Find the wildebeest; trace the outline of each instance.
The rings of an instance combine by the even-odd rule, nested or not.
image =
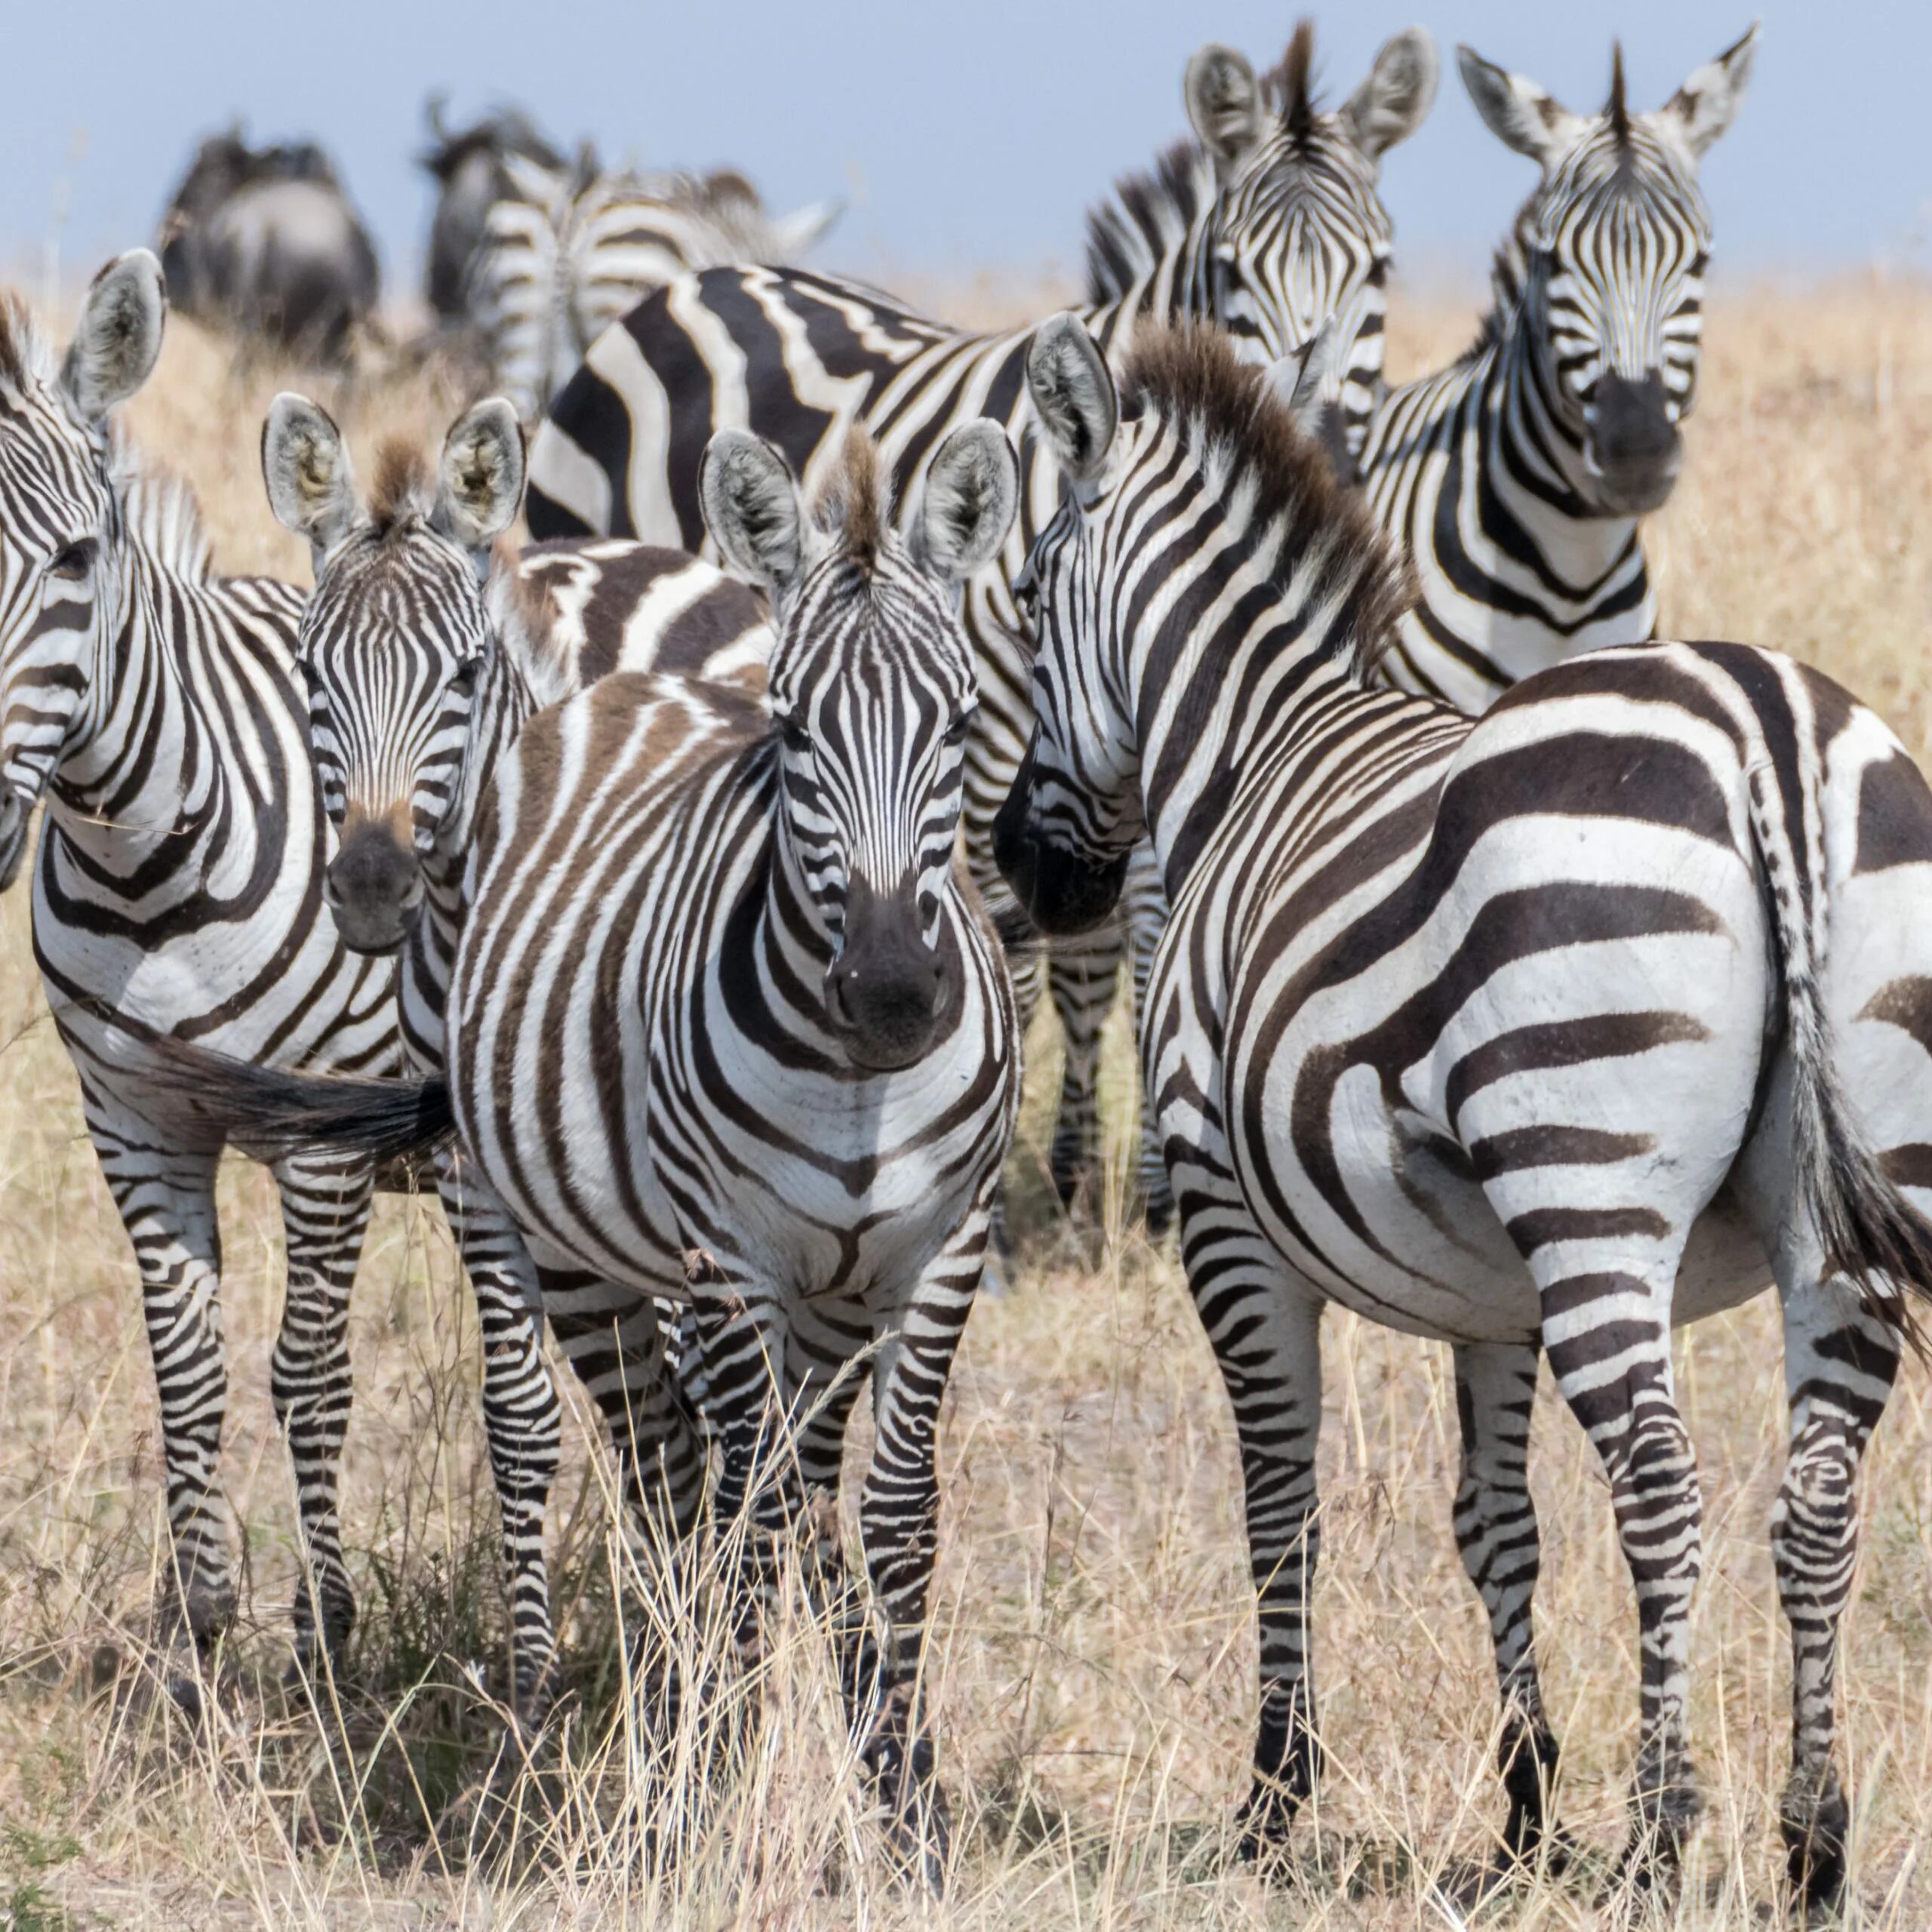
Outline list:
[[[432,144],[418,155],[419,162],[438,183],[438,198],[431,228],[426,273],[426,297],[440,323],[460,327],[469,321],[469,294],[472,264],[485,237],[489,211],[502,192],[501,173],[506,157],[520,155],[551,171],[565,168],[565,158],[547,141],[521,109],[502,106],[465,128],[452,132],[444,119],[445,99],[436,94],[426,105],[426,121]]]
[[[353,330],[373,317],[380,300],[380,272],[373,245],[327,155],[312,142],[251,148],[238,129],[203,140],[162,221],[160,252],[173,305],[197,320],[268,342],[304,358],[338,363],[346,359]]]

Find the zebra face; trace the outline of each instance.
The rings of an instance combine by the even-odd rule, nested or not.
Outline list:
[[[1703,279],[1712,240],[1710,218],[1696,179],[1698,159],[1729,124],[1749,76],[1755,27],[1715,61],[1698,70],[1661,110],[1635,115],[1626,106],[1620,49],[1614,57],[1611,97],[1601,115],[1574,115],[1533,82],[1459,49],[1463,77],[1484,121],[1507,144],[1540,162],[1544,181],[1518,217],[1512,261],[1506,255],[1500,275],[1522,277],[1521,312],[1535,365],[1537,389],[1580,458],[1577,488],[1601,515],[1631,517],[1659,508],[1669,497],[1681,463],[1681,423],[1694,405],[1700,339]]]
[[[0,300],[0,891],[14,881],[24,858],[29,814],[64,754],[76,721],[92,694],[98,655],[120,612],[122,516],[109,472],[109,413],[143,383],[159,353],[168,303],[158,262],[145,249],[118,257],[91,285],[68,352],[57,365],[20,303]]]
[[[494,661],[495,642],[480,583],[493,538],[515,516],[523,482],[521,438],[509,405],[499,399],[478,405],[451,429],[433,488],[411,450],[385,449],[372,503],[362,504],[340,432],[324,413],[300,396],[277,397],[263,434],[263,469],[277,518],[312,543],[317,581],[297,638],[300,667],[308,687],[312,746],[324,808],[339,835],[339,850],[325,872],[322,892],[345,945],[361,953],[392,954],[405,944],[421,914],[428,888],[424,865],[450,829],[470,777],[467,758],[478,695]]]
[[[1115,382],[1093,340],[1075,318],[1063,314],[1041,325],[1028,353],[1027,378],[1033,408],[1066,485],[1057,513],[1040,534],[1014,589],[1036,638],[1034,734],[1014,785],[995,822],[995,860],[1029,915],[1048,934],[1077,934],[1098,924],[1117,904],[1133,848],[1145,831],[1139,786],[1138,740],[1121,681],[1106,646],[1113,614],[1100,583],[1107,544],[1112,485],[1139,429],[1121,421]]]
[[[1336,328],[1342,348],[1324,400],[1341,405],[1352,429],[1366,423],[1383,370],[1386,272],[1392,248],[1392,226],[1377,191],[1381,153],[1419,127],[1434,99],[1438,69],[1433,40],[1420,29],[1397,35],[1382,48],[1367,78],[1338,111],[1318,113],[1310,97],[1311,32],[1303,23],[1279,69],[1259,81],[1243,57],[1222,47],[1204,48],[1189,65],[1185,89],[1191,123],[1214,165],[1217,192],[1206,238],[1207,310],[1235,339],[1244,360],[1266,363],[1303,350],[1326,325]]]
[[[861,432],[849,438],[838,472],[808,513],[779,453],[746,432],[721,431],[706,451],[699,488],[708,528],[731,565],[768,590],[778,623],[768,683],[779,869],[823,954],[826,1027],[857,1066],[887,1072],[915,1064],[948,1027],[964,992],[958,965],[940,945],[961,817],[964,743],[977,697],[974,660],[958,616],[958,586],[998,553],[1017,503],[1018,466],[1004,434],[983,420],[955,429],[933,457],[919,507],[904,538],[891,528],[874,446]]]

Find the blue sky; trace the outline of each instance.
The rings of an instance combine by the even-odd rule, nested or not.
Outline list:
[[[984,0],[972,8],[890,0],[750,0],[669,7],[654,0],[579,0],[568,7],[447,0],[98,0],[92,5],[10,9],[7,113],[0,118],[0,260],[37,282],[54,241],[63,278],[83,274],[114,250],[146,238],[196,135],[240,113],[256,137],[309,133],[330,145],[375,232],[392,287],[416,281],[429,205],[427,180],[413,165],[426,93],[445,88],[459,116],[500,97],[523,100],[557,139],[593,134],[606,152],[656,164],[740,165],[779,206],[838,193],[854,205],[820,260],[873,275],[1077,263],[1085,208],[1116,174],[1144,162],[1183,128],[1179,78],[1189,53],[1210,38],[1272,60],[1287,36],[1294,10],[1249,0]],[[1915,6],[1770,3],[1750,97],[1704,170],[1722,271],[1799,272],[1870,263],[1932,266],[1932,150],[1921,102],[1932,13]],[[1534,172],[1481,128],[1453,70],[1459,38],[1580,106],[1601,102],[1613,32],[1623,35],[1634,105],[1654,106],[1748,24],[1752,0],[1358,2],[1317,14],[1318,69],[1331,101],[1352,89],[1383,38],[1420,18],[1444,48],[1444,85],[1429,122],[1384,167],[1401,263],[1414,274],[1475,278]]]

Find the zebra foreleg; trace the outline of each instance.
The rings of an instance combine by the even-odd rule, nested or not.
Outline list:
[[[872,1367],[875,1440],[862,1494],[860,1513],[867,1574],[881,1616],[876,1707],[865,1747],[866,1760],[878,1785],[889,1831],[899,1856],[936,1891],[943,1883],[950,1841],[949,1810],[937,1779],[935,1743],[927,1726],[921,1678],[937,1534],[939,1494],[936,1457],[939,1416],[953,1359],[982,1277],[989,1232],[992,1191],[989,1186],[903,1301],[879,1297],[873,1304],[880,1346]]]
[[[1170,915],[1164,884],[1151,841],[1143,841],[1135,849],[1128,868],[1121,906],[1128,960],[1131,1006],[1130,1022],[1142,1084],[1139,1118],[1138,1189],[1148,1234],[1157,1238],[1165,1232],[1174,1219],[1174,1202],[1153,1095],[1148,1091],[1145,1064],[1140,1054],[1141,1017],[1145,1014],[1155,955]]]
[[[154,1620],[157,1638],[172,1644],[184,1633],[205,1652],[232,1619],[235,1600],[231,1565],[232,1514],[216,1480],[228,1394],[220,1299],[220,1245],[214,1199],[215,1154],[165,1155],[152,1147],[130,1144],[114,1128],[89,1120],[103,1171],[133,1246],[141,1279],[144,1318],[158,1395],[171,1547]]]
[[[1118,921],[1110,920],[1094,933],[1075,940],[1056,941],[1046,956],[1048,981],[1063,1038],[1063,1078],[1049,1162],[1052,1182],[1062,1206],[1071,1211],[1089,1194],[1100,1170],[1102,1140],[1098,1081],[1102,1032],[1119,987],[1125,943]]]
[[[439,1166],[438,1189],[477,1304],[482,1350],[482,1414],[500,1515],[501,1543],[510,1620],[514,1706],[523,1721],[540,1723],[557,1694],[557,1663],[545,1546],[548,1503],[561,1458],[561,1411],[558,1393],[543,1355],[541,1298],[535,1270],[521,1232],[473,1166],[451,1151]]]
[[[339,1666],[355,1620],[356,1606],[341,1546],[338,1492],[342,1447],[353,1392],[347,1333],[350,1298],[366,1229],[373,1190],[372,1166],[365,1156],[313,1155],[285,1158],[272,1169],[280,1192],[287,1251],[287,1282],[283,1312],[272,1358],[271,1386],[275,1410],[288,1446],[295,1483],[306,1571],[294,1605],[296,1654],[289,1675],[293,1683],[316,1670],[321,1651]]]
[[[1527,1475],[1527,1449],[1540,1353],[1537,1346],[1463,1343],[1454,1350],[1463,1464],[1453,1518],[1460,1558],[1490,1620],[1502,1705],[1500,1767],[1510,1806],[1502,1841],[1506,1859],[1513,1863],[1532,1860],[1548,1829],[1550,1789],[1558,1762],[1558,1743],[1544,1711],[1534,1647],[1533,1598],[1539,1572],[1539,1531]]]

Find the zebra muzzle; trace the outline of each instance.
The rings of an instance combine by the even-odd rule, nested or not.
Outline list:
[[[909,880],[890,895],[878,894],[861,875],[854,874],[848,888],[844,943],[825,977],[827,1020],[855,1063],[872,1071],[896,1071],[913,1065],[930,1050],[960,997],[959,978],[940,952],[926,944],[920,928],[914,884]]]
[[[392,955],[406,942],[420,915],[426,891],[422,869],[414,852],[399,841],[386,820],[365,820],[347,829],[340,851],[324,875],[323,897],[345,946],[358,953]]]

